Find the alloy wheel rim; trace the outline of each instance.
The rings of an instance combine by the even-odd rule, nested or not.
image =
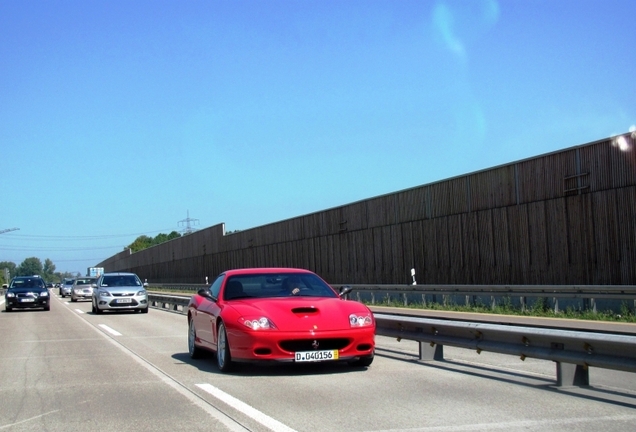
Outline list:
[[[188,345],[190,354],[192,354],[194,350],[195,332],[194,325],[193,327],[192,322],[190,322],[189,329]]]
[[[226,347],[226,343],[224,327],[222,326],[220,332],[219,330],[218,353],[218,363],[220,367],[224,366],[225,353]]]

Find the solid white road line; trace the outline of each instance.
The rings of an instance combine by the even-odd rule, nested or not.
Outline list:
[[[249,405],[215,387],[210,384],[196,384],[196,386],[248,416],[275,432],[296,432],[296,431],[257,410]]]

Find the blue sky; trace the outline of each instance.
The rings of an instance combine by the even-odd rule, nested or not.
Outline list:
[[[2,168],[0,229],[20,228],[0,235],[0,260],[20,263],[27,257],[50,258],[60,271],[81,271],[120,251],[139,236],[184,230],[188,214],[195,229],[225,223],[227,230],[243,230],[625,133],[636,123],[635,0],[290,1],[0,0],[0,149]]]

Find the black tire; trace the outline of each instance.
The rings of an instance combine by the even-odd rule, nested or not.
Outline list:
[[[201,348],[197,347],[195,343],[196,337],[196,330],[192,318],[189,320],[188,331],[188,344],[189,356],[193,359],[197,359],[202,357],[204,353]]]
[[[232,368],[232,363],[229,344],[227,340],[227,333],[223,322],[221,322],[218,328],[217,337],[217,349],[216,353],[217,365],[221,372],[229,372]]]
[[[94,306],[94,313],[97,314],[101,314],[104,312],[96,306]]]
[[[71,302],[75,302],[78,300],[71,298]]]
[[[150,312],[149,311],[149,307],[145,307],[147,308],[140,309],[140,312],[145,314],[146,313]]]
[[[11,307],[6,304],[5,305],[5,310],[6,312],[10,312],[12,311],[12,307]]]
[[[367,367],[371,365],[374,359],[374,355],[372,353],[372,355],[364,357],[362,357],[357,360],[353,361],[349,363],[351,366],[358,367]]]
[[[45,307],[44,305],[44,311],[50,311],[50,305],[46,305]]]
[[[93,301],[92,303],[92,311],[93,313],[97,313],[96,311],[96,307]]]

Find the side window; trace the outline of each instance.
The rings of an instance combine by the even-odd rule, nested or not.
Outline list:
[[[220,290],[221,287],[225,278],[225,274],[220,274],[215,280],[212,284],[209,289],[211,293],[211,294],[214,298],[218,299]]]

